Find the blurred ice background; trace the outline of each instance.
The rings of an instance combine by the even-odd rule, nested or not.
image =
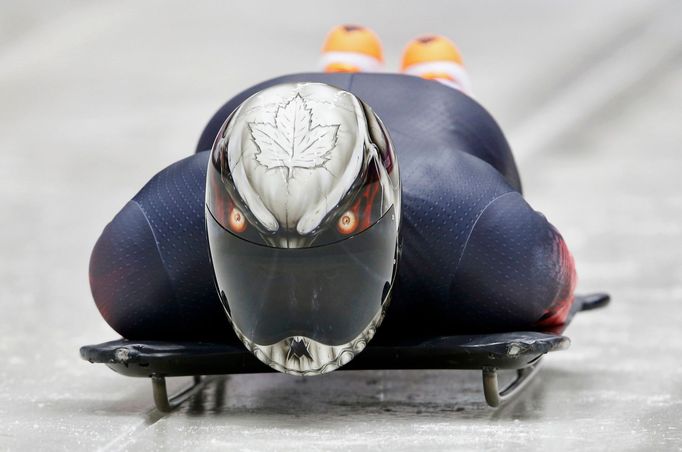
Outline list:
[[[304,444],[315,449],[575,449],[658,450],[679,448],[682,443],[682,331],[682,222],[682,5],[677,1],[460,1],[228,2],[36,0],[0,2],[0,346],[0,449],[67,450],[162,448],[298,450]],[[104,226],[155,172],[192,152],[206,120],[230,95],[277,74],[314,70],[325,31],[339,23],[360,23],[374,28],[383,39],[389,71],[397,68],[404,43],[422,33],[442,33],[454,39],[462,50],[479,101],[498,119],[518,154],[527,198],[561,230],[577,257],[581,291],[609,290],[615,298],[610,309],[584,315],[568,331],[574,348],[549,357],[538,381],[513,403],[496,411],[483,404],[477,372],[353,372],[303,380],[282,375],[246,376],[218,379],[180,411],[164,417],[153,411],[149,381],[128,379],[79,360],[78,346],[116,338],[91,302],[87,278],[89,251]]]

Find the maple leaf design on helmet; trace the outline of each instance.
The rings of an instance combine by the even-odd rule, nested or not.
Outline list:
[[[248,125],[253,139],[259,151],[255,156],[258,163],[270,169],[282,167],[287,168],[287,179],[292,177],[294,168],[303,168],[307,169],[320,168],[330,159],[330,153],[336,146],[338,130],[341,124],[324,125],[318,124],[313,127],[313,112],[299,93],[290,100],[278,106],[272,122],[249,122]]]

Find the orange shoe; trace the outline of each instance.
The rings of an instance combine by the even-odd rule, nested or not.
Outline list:
[[[333,28],[327,36],[322,49],[321,64],[322,72],[373,72],[380,71],[383,67],[383,55],[381,42],[376,34],[370,29],[365,27],[352,25],[342,25]]]
[[[428,35],[410,41],[403,52],[401,71],[406,74],[418,76],[426,79],[435,80],[459,90],[469,95],[472,95],[470,80],[464,67],[461,55],[455,44],[444,36]]]

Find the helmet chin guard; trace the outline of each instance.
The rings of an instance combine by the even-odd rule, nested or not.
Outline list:
[[[332,371],[348,362],[366,346],[380,324],[389,301],[397,270],[401,196],[398,166],[387,131],[372,109],[350,93],[321,83],[279,84],[255,94],[241,104],[226,121],[215,141],[207,173],[206,220],[210,251],[217,288],[237,336],[255,356],[278,371],[302,375],[313,375]]]
[[[306,376],[327,373],[337,369],[350,361],[365,348],[367,344],[373,337],[385,314],[385,309],[381,309],[363,332],[349,342],[339,345],[328,345],[303,336],[290,336],[272,345],[258,345],[245,336],[233,322],[233,327],[237,335],[249,350],[261,361],[280,372]],[[389,302],[385,302],[383,306],[387,306]]]

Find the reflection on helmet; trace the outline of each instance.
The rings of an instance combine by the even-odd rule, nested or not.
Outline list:
[[[398,165],[386,130],[372,110],[352,94],[324,84],[306,83],[277,85],[255,94],[240,105],[222,127],[214,145],[208,169],[206,197],[208,237],[217,286],[236,333],[248,348],[261,360],[279,371],[308,375],[332,371],[353,358],[372,337],[383,316],[396,273],[400,216],[400,189]]]

